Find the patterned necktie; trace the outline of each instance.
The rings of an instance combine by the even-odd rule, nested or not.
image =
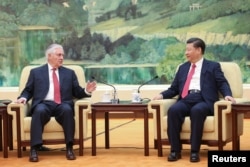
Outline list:
[[[181,97],[182,96],[183,99],[188,93],[190,82],[195,71],[195,69],[196,65],[194,64],[193,63],[191,70],[188,75],[183,89],[182,93]]]
[[[60,104],[61,102],[60,87],[58,79],[55,70],[56,72],[56,68],[51,69],[53,70],[52,77],[53,77],[54,91],[54,99],[55,103]]]

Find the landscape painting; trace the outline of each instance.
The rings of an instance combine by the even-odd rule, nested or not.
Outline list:
[[[82,66],[85,72],[85,76],[87,80],[93,76],[99,81],[120,85],[139,85],[159,75],[159,77],[148,84],[170,84],[173,79],[177,65],[185,61],[185,41],[191,37],[198,37],[203,39],[207,46],[204,57],[211,60],[222,62],[236,62],[241,68],[244,83],[250,83],[250,23],[250,0],[235,1],[225,0],[0,0],[0,87],[14,87],[19,85],[20,73],[24,66],[35,64],[40,65],[46,63],[44,51],[50,43],[58,43],[63,45],[65,51],[64,64],[76,64]]]

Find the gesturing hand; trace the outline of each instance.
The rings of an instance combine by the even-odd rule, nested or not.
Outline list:
[[[95,81],[90,82],[89,80],[86,85],[86,91],[90,93],[91,93],[96,90],[96,87],[97,85]]]

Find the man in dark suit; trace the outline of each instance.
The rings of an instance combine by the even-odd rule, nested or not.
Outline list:
[[[176,103],[169,108],[168,113],[168,128],[167,132],[171,147],[171,151],[168,157],[168,161],[176,161],[181,158],[181,152],[182,146],[180,140],[180,134],[182,125],[184,121],[185,116],[190,116],[191,124],[191,134],[190,139],[191,143],[191,147],[190,162],[200,162],[199,154],[201,142],[203,131],[204,121],[208,115],[213,115],[214,111],[214,104],[219,98],[218,91],[222,94],[225,100],[235,102],[229,85],[222,71],[219,63],[207,60],[202,56],[205,52],[205,45],[204,41],[198,38],[192,38],[187,41],[185,54],[188,61],[179,66],[179,68],[171,85],[168,89],[160,93],[160,94],[153,98],[155,100],[171,98],[177,95],[179,95]],[[184,87],[187,87],[187,94],[184,93]],[[189,74],[192,73],[192,67],[194,67],[192,76],[188,77]],[[185,84],[189,79],[190,77],[190,84]]]
[[[75,73],[73,70],[66,68],[62,66],[64,57],[64,51],[62,46],[58,44],[51,44],[47,49],[45,53],[46,54],[47,64],[38,67],[31,70],[29,76],[26,86],[17,100],[17,103],[25,103],[32,98],[32,104],[30,114],[32,116],[31,127],[31,145],[30,156],[29,161],[34,162],[38,161],[37,149],[39,149],[43,143],[42,142],[42,134],[44,125],[49,121],[51,116],[55,116],[56,121],[63,127],[64,132],[65,136],[66,148],[66,157],[68,160],[72,160],[76,159],[73,150],[73,144],[75,128],[74,112],[74,108],[73,97],[77,98],[90,97],[92,92],[96,89],[96,82],[88,82],[85,88],[80,87]],[[58,83],[53,83],[55,79]],[[57,89],[59,91],[53,91]]]

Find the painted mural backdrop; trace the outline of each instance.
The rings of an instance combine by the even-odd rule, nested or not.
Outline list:
[[[79,64],[84,68],[87,79],[93,76],[101,81],[113,84],[140,84],[158,75],[159,79],[153,81],[149,84],[169,84],[173,79],[176,66],[185,60],[184,54],[185,42],[189,37],[201,37],[207,44],[207,49],[205,57],[217,61],[233,61],[239,64],[242,70],[244,83],[250,83],[249,67],[250,63],[250,0],[235,1],[227,0],[0,0],[0,86],[18,86],[21,71],[24,66],[31,64],[45,64],[44,51],[48,45],[54,42],[62,44],[65,50],[65,64]]]

